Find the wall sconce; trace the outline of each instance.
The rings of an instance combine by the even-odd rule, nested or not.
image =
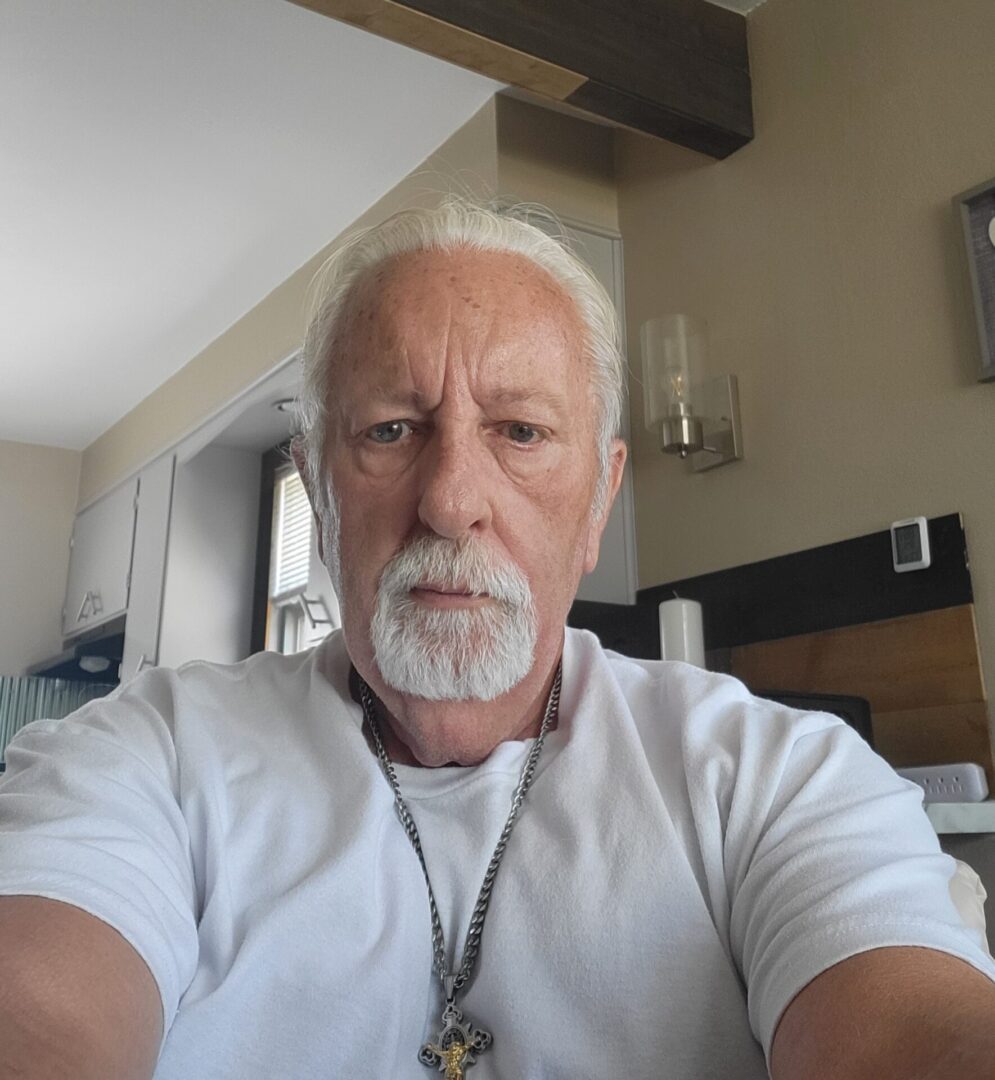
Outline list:
[[[651,430],[659,428],[662,452],[691,458],[695,471],[702,471],[743,458],[737,379],[732,375],[702,380],[707,343],[705,323],[685,315],[669,315],[649,320],[641,327],[642,364],[646,427]]]

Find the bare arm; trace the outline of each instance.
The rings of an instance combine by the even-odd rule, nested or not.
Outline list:
[[[27,896],[0,897],[0,1080],[149,1080],[154,1069],[162,1026],[160,997],[153,976],[136,951],[112,928],[77,908],[56,901]]]
[[[817,977],[792,1000],[777,1029],[772,1046],[771,1073],[773,1080],[950,1080],[995,1075],[995,984],[964,962],[934,950],[907,947],[880,948],[845,960]]]

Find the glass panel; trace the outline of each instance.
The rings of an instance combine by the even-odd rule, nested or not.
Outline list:
[[[307,586],[309,571],[311,511],[303,483],[295,471],[284,476],[278,481],[275,505],[275,518],[274,566],[270,597],[278,597],[303,590]]]

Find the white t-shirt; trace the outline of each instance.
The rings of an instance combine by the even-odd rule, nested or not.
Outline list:
[[[626,1076],[630,1080],[762,1079],[775,1024],[794,995],[822,970],[862,950],[889,945],[924,945],[958,956],[995,979],[995,966],[955,913],[948,891],[953,862],[940,852],[914,786],[901,780],[847,726],[826,715],[800,713],[751,697],[737,681],[676,663],[636,661],[605,652],[590,633],[567,631],[559,729],[550,735],[497,877],[473,982],[460,1002],[468,1019],[493,1033],[494,1042],[467,1074],[473,1080]],[[262,654],[236,666],[190,663],[176,672],[155,669],[64,721],[37,721],[13,740],[0,793],[0,894],[39,894],[76,904],[116,927],[147,961],[161,991],[167,1030],[155,1080],[326,1080],[330,1077],[430,1077],[416,1053],[440,1028],[426,887],[348,689],[349,662],[339,633],[315,651],[290,657]],[[467,920],[506,813],[527,745],[507,742],[478,768],[398,769],[399,780],[421,834],[450,949],[462,947]]]

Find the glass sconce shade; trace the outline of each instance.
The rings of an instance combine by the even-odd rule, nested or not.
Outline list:
[[[660,449],[666,454],[692,459],[694,472],[702,472],[743,458],[743,450],[739,411],[738,380],[733,374],[705,379],[707,332],[705,321],[685,315],[676,314],[649,319],[640,327],[645,423],[649,430],[658,431]]]
[[[685,315],[669,315],[649,320],[641,327],[644,397],[646,425],[651,431],[659,427],[661,448],[665,453],[678,454],[683,458],[704,449],[703,425],[695,413],[692,397],[701,381],[705,347],[705,323]]]
[[[694,415],[692,389],[702,381],[706,347],[706,327],[704,321],[677,314],[650,319],[641,327],[641,343],[645,420],[647,428],[654,430],[663,420]]]

